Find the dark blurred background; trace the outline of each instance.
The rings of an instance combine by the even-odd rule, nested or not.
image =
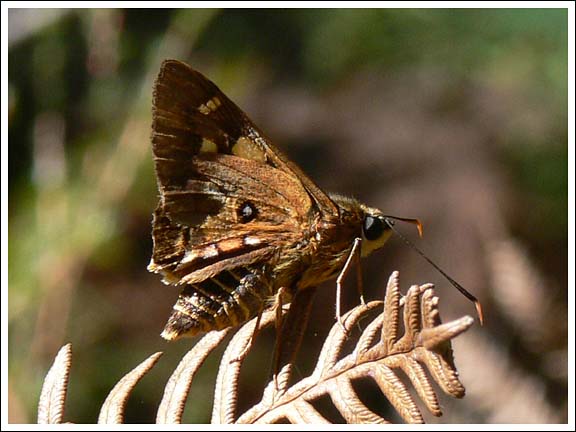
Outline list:
[[[166,343],[159,336],[179,291],[145,270],[151,255],[151,215],[157,200],[150,141],[152,83],[163,58],[183,59],[217,83],[268,135],[324,189],[354,196],[393,215],[421,218],[425,225],[425,239],[418,240],[411,226],[400,228],[452,276],[480,298],[485,308],[486,327],[475,326],[454,341],[455,359],[468,395],[462,400],[442,399],[445,416],[428,422],[550,423],[567,421],[567,158],[567,10],[558,9],[211,10],[11,9],[9,13],[9,417],[10,422],[36,422],[36,409],[41,383],[60,346],[72,342],[73,360],[65,420],[75,422],[95,422],[106,394],[124,374],[157,349],[166,353],[151,373],[138,384],[127,407],[126,422],[153,422],[166,380],[193,341]],[[398,238],[363,262],[367,299],[382,298],[387,277],[399,269],[404,292],[414,283],[435,282],[444,321],[475,313],[472,306]],[[330,281],[318,293],[298,374],[307,375],[329,327],[333,324],[335,284]],[[218,357],[212,355],[193,385],[184,418],[186,422],[208,422]],[[273,342],[265,334],[246,363],[244,406],[258,401]],[[359,303],[353,276],[346,283],[345,310]]]

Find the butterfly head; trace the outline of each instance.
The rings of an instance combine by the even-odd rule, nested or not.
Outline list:
[[[392,233],[390,223],[380,210],[361,205],[362,211],[362,257],[369,255],[373,251],[382,247],[390,237]]]
[[[348,227],[346,231],[347,235],[345,242],[350,245],[354,237],[359,237],[362,239],[361,248],[361,255],[364,257],[368,255],[373,251],[382,248],[393,232],[391,227],[392,221],[388,219],[381,210],[367,206],[353,198],[336,194],[330,194],[330,198],[337,204],[339,211],[339,221],[341,228]]]

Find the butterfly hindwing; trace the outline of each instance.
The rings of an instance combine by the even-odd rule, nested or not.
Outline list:
[[[285,173],[269,166],[251,160],[220,154],[201,155],[188,162],[164,162],[163,167],[187,164],[189,180],[164,183],[161,200],[155,214],[153,234],[154,246],[152,270],[161,272],[169,283],[187,283],[200,280],[213,275],[219,270],[254,262],[257,258],[266,259],[273,249],[296,242],[301,237],[302,225],[306,223],[306,215],[313,207],[308,195],[301,193],[297,180]],[[252,206],[255,213],[250,221],[242,220],[243,206]]]

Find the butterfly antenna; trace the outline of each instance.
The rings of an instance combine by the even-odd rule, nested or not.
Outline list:
[[[478,299],[447,274],[407,238],[394,228],[394,221],[389,219],[393,219],[414,224],[416,224],[421,238],[423,233],[422,224],[418,219],[408,219],[389,216],[386,215],[384,219],[388,225],[407,245],[413,249],[420,255],[439,272],[462,294],[468,299],[474,303],[481,326],[484,324],[484,318],[481,304]]]
[[[423,236],[423,226],[420,220],[419,219],[405,218],[398,217],[394,216],[384,215],[384,217],[389,226],[398,234],[402,237],[391,225],[394,225],[394,222],[387,219],[392,219],[396,220],[413,224],[417,226],[417,228],[420,238],[424,237]]]

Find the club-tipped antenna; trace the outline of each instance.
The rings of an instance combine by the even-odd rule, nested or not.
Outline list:
[[[382,216],[384,217],[388,225],[395,225],[394,224],[394,222],[388,219],[392,219],[396,220],[413,224],[417,226],[417,228],[420,238],[424,237],[423,236],[423,225],[419,219],[413,218],[404,218],[393,216],[387,215]],[[397,233],[399,233],[391,227],[393,226],[389,226]]]
[[[413,249],[420,255],[439,272],[462,294],[468,299],[474,303],[481,326],[484,322],[483,312],[481,304],[478,299],[447,274],[436,264],[399,231],[394,228],[394,223],[393,219],[414,224],[416,224],[421,238],[423,231],[421,222],[417,219],[400,218],[391,216],[384,216],[384,220],[388,225],[407,245]]]

